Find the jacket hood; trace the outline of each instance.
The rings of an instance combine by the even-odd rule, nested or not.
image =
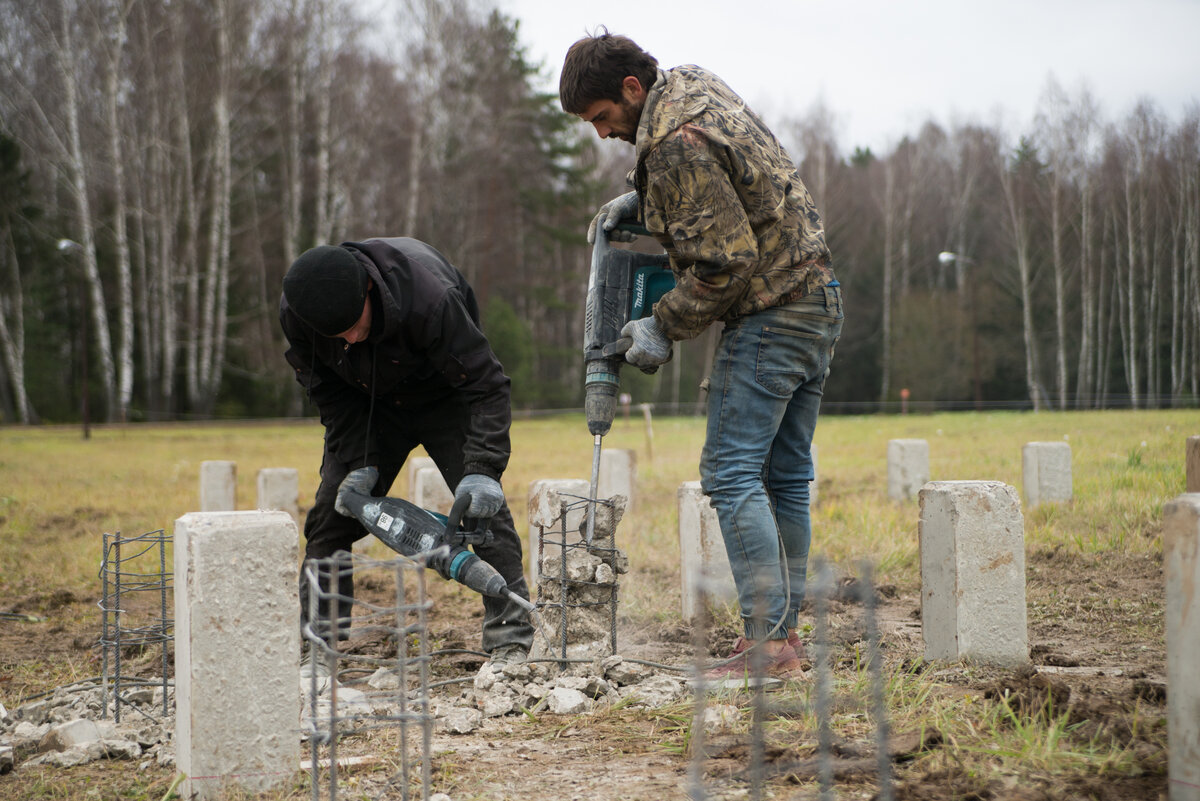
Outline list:
[[[343,247],[347,248],[363,266],[372,282],[371,296],[378,292],[379,303],[373,306],[372,326],[367,340],[373,341],[394,336],[404,319],[406,311],[404,307],[405,301],[411,302],[411,299],[400,298],[393,294],[390,281],[386,280],[379,266],[366,254],[350,243],[344,243]]]

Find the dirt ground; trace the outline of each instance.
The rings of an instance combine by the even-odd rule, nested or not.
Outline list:
[[[990,770],[977,758],[961,758],[940,731],[914,732],[910,721],[897,721],[893,729],[895,796],[899,799],[971,799],[1153,801],[1166,798],[1164,606],[1161,559],[1155,556],[1080,555],[1061,550],[1030,553],[1027,565],[1030,644],[1035,670],[997,671],[966,665],[921,665],[918,587],[882,587],[879,614],[884,636],[886,665],[928,672],[937,695],[1007,696],[1013,709],[1036,709],[1050,697],[1056,709],[1070,709],[1069,736],[1081,742],[1114,739],[1134,755],[1139,775],[1043,772],[1032,762],[1026,770]],[[495,717],[471,735],[435,734],[433,750],[433,789],[454,799],[515,799],[545,801],[687,798],[689,784],[685,734],[690,711],[686,700],[667,710],[632,709],[573,717],[544,714]],[[11,586],[0,611],[37,616],[38,621],[0,618],[0,698],[10,711],[32,695],[53,689],[44,666],[73,663],[77,680],[100,674],[95,644],[101,627],[95,598],[64,589],[28,587],[14,597]],[[174,772],[153,766],[139,772],[129,763],[101,762],[70,769],[35,768],[0,776],[0,799],[83,798],[91,799],[164,798]],[[788,741],[768,740],[764,753],[765,798],[817,799],[813,760],[817,733],[791,729]],[[750,744],[744,733],[710,737],[704,768],[707,799],[753,798],[746,779]],[[624,656],[678,664],[690,650],[691,630],[639,621],[621,623],[618,650]],[[439,583],[435,579],[431,636],[440,650],[477,648],[480,615],[477,603],[438,603]],[[838,799],[868,799],[876,796],[868,725],[862,741],[835,741]],[[861,610],[855,603],[833,603],[832,635],[839,678],[853,676]],[[369,763],[343,772],[341,798],[373,798],[380,779],[380,766]],[[484,660],[480,654],[456,653],[436,658],[434,680],[471,677]],[[368,738],[345,744],[341,753],[380,756],[387,742]],[[726,651],[735,634],[731,629],[709,633],[713,655]],[[152,654],[128,663],[135,672],[154,676],[157,660]],[[300,780],[291,792],[269,798],[307,799],[311,792]],[[364,641],[355,645],[366,651],[381,644]]]

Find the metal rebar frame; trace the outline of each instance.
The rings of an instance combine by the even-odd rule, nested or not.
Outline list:
[[[136,537],[122,537],[120,533],[103,533],[102,559],[99,574],[102,584],[100,607],[102,611],[102,631],[99,640],[102,666],[101,685],[102,717],[108,716],[108,694],[111,680],[114,720],[120,723],[123,703],[156,722],[161,722],[123,698],[122,691],[129,686],[162,685],[162,719],[166,719],[171,712],[168,690],[169,646],[173,641],[173,619],[168,616],[168,594],[172,586],[172,574],[166,570],[166,546],[172,539],[162,528]],[[161,679],[154,683],[122,675],[122,654],[127,649],[147,650],[156,646],[160,649]],[[152,607],[147,611],[132,608],[131,600],[140,595],[150,595]]]
[[[833,718],[834,695],[833,651],[830,633],[830,602],[837,595],[833,569],[817,558],[807,593],[813,612],[813,683],[809,702],[785,702],[787,712],[807,711],[815,714],[817,747],[815,759],[803,761],[806,771],[816,773],[820,801],[831,801],[836,797]],[[861,563],[856,600],[861,601],[867,651],[865,663],[870,683],[861,704],[869,710],[875,724],[876,774],[879,801],[891,801],[893,797],[891,756],[888,749],[889,731],[886,706],[886,682],[883,674],[881,643],[871,565],[865,561]],[[704,724],[706,719],[707,698],[712,685],[703,677],[707,656],[707,636],[711,621],[708,615],[709,586],[702,575],[696,582],[702,613],[693,623],[694,660],[692,685],[694,693],[687,788],[689,801],[706,801],[704,764],[706,757]],[[775,713],[764,692],[762,648],[750,651],[749,662],[750,680],[745,688],[751,690],[752,718],[749,733],[749,760],[743,775],[749,785],[749,798],[763,798],[766,780],[765,747],[765,724]],[[772,773],[786,772],[790,765],[772,765]]]
[[[567,530],[567,519],[580,509],[584,510],[583,520],[596,512],[598,506],[612,507],[613,503],[607,499],[592,499],[560,493],[561,497],[573,499],[560,501],[560,512],[555,524],[549,528],[539,526],[538,549],[539,581],[549,581],[559,585],[558,602],[544,602],[539,597],[538,609],[557,609],[559,617],[559,643],[560,657],[566,665],[567,653],[567,634],[572,610],[601,606],[608,606],[610,654],[617,654],[617,613],[618,605],[617,554],[615,530],[607,536],[588,543],[584,537],[568,540],[568,534],[578,534]],[[604,587],[600,582],[572,579],[567,576],[568,553],[577,550],[582,550],[603,560],[612,569],[613,581],[609,586],[609,599],[604,602],[585,602],[578,599],[572,591],[587,586]],[[547,545],[559,547],[559,572],[555,576],[541,570]]]
[[[382,730],[398,731],[400,746],[390,757],[400,761],[397,770],[383,783],[374,799],[430,799],[433,716],[430,706],[430,651],[428,637],[428,614],[431,604],[427,597],[424,564],[402,556],[383,561],[344,551],[326,559],[308,560],[303,566],[309,591],[309,609],[316,610],[321,599],[328,602],[329,619],[344,621],[358,634],[381,635],[386,642],[395,644],[395,654],[376,656],[349,653],[339,646],[338,626],[305,624],[301,634],[314,662],[325,660],[332,677],[324,694],[314,669],[307,691],[303,725],[310,749],[312,801],[337,801],[339,792],[338,748],[341,738]],[[388,603],[371,603],[360,597],[348,597],[321,587],[338,588],[339,577],[348,573],[358,580],[370,574],[395,586],[394,599]],[[395,676],[396,689],[373,689],[366,681],[381,668]],[[338,695],[348,687],[364,693],[363,700],[343,702]],[[354,792],[364,798],[362,786]]]

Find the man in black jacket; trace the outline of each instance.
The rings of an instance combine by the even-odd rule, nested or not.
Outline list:
[[[325,431],[321,481],[305,524],[305,559],[321,559],[349,549],[367,533],[360,523],[335,509],[339,487],[362,468],[375,467],[380,474],[372,494],[385,496],[413,447],[423,446],[457,496],[472,495],[466,517],[492,518],[493,543],[474,547],[477,553],[501,574],[511,591],[528,600],[520,543],[499,482],[510,456],[510,382],[482,332],[475,295],[463,276],[433,247],[412,238],[379,238],[309,249],[293,263],[284,279],[279,318],[289,346],[285,356],[319,412]],[[524,661],[534,633],[527,612],[513,601],[483,597],[482,647],[498,665]],[[352,576],[340,574],[338,593],[353,596]],[[301,620],[309,620],[308,591],[301,580]],[[321,602],[315,616],[321,627],[329,620],[328,603]]]

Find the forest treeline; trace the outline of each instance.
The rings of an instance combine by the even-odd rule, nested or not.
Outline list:
[[[533,64],[520,44],[519,23],[478,0],[403,0],[390,20],[367,19],[351,0],[0,0],[0,421],[26,423],[93,419],[119,421],[313,414],[285,363],[277,313],[282,274],[297,254],[316,244],[407,234],[432,243],[462,270],[478,291],[486,331],[512,380],[515,408],[573,408],[581,405],[583,303],[590,253],[583,236],[595,208],[621,190],[634,154],[625,144],[602,143],[542,88],[558,65]],[[837,274],[844,287],[847,320],[826,393],[827,410],[888,408],[903,392],[915,402],[952,409],[1001,404],[1039,409],[1195,405],[1200,393],[1200,105],[1171,120],[1149,99],[1111,119],[1085,88],[1070,94],[1048,78],[1034,122],[1017,134],[973,122],[947,128],[930,121],[884,153],[838,143],[835,118],[820,104],[768,119],[792,154],[824,217]],[[676,359],[652,378],[627,369],[622,383],[637,401],[694,409],[715,339],[715,330],[676,346]]]

